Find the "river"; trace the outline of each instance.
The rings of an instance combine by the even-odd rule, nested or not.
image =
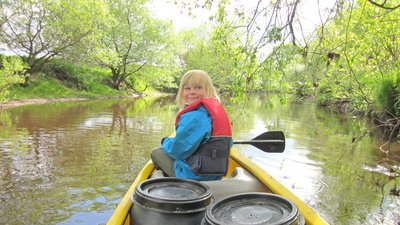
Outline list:
[[[147,98],[64,102],[22,106],[0,110],[0,224],[105,224],[122,197],[139,171],[148,160],[151,150],[159,145],[161,138],[173,132],[175,115],[178,110],[171,97]],[[282,130],[286,137],[286,148],[284,153],[265,153],[251,146],[234,145],[241,151],[305,201],[332,225],[375,224],[400,225],[400,146],[396,143],[384,144],[366,119],[345,117],[320,109],[312,102],[282,104],[263,96],[251,96],[248,100],[234,103],[223,100],[233,125],[234,139],[251,139],[265,131]]]

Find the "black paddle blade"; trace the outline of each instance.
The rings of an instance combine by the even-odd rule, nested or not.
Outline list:
[[[269,132],[265,132],[249,141],[234,141],[234,144],[250,144],[256,147],[265,152],[274,153],[281,153],[284,151],[285,147],[285,137],[283,132],[281,131],[267,131]]]

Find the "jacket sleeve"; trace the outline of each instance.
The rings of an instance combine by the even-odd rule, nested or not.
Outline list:
[[[203,110],[195,110],[187,113],[181,116],[180,121],[176,129],[176,133],[175,137],[167,138],[162,142],[162,147],[168,155],[174,159],[185,159],[192,155],[198,148],[200,144],[210,139],[212,124],[211,119],[207,111]]]

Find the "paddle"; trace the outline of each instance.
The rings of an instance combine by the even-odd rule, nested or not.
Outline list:
[[[249,144],[254,146],[265,152],[274,153],[281,153],[284,151],[285,147],[285,140],[284,133],[281,131],[267,131],[269,132],[265,132],[251,140],[244,141],[238,140],[240,141],[234,140],[234,144]]]

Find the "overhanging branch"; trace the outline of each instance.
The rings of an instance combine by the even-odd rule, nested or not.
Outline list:
[[[372,0],[369,0],[367,1],[374,5],[384,9],[391,10],[392,10],[396,9],[400,7],[400,4],[396,6],[392,7],[385,6],[386,2],[387,4],[386,0],[383,1],[385,2],[381,3],[382,4],[376,2]]]

